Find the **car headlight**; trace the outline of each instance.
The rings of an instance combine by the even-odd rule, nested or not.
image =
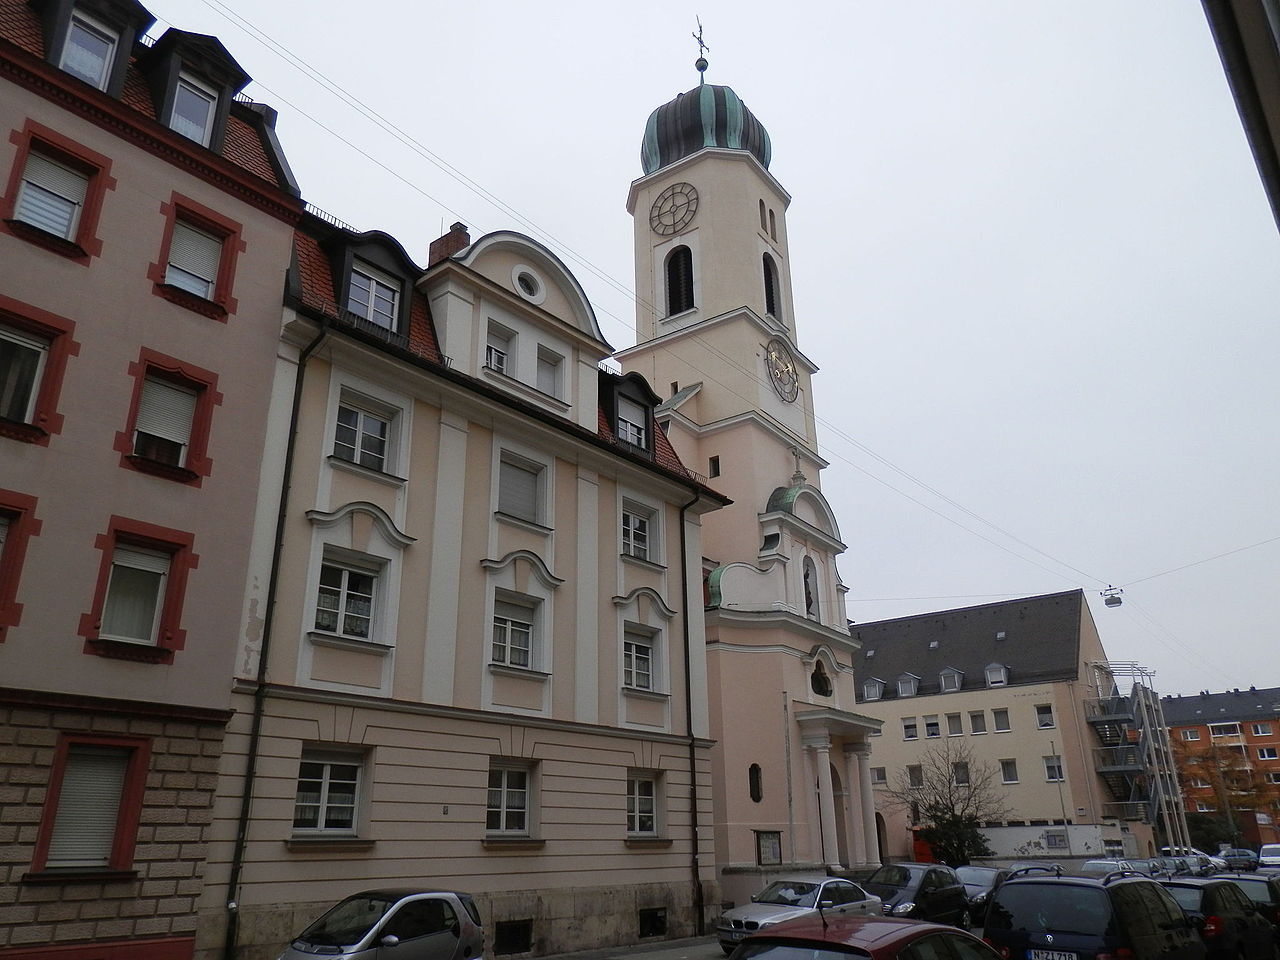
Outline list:
[[[905,901],[895,906],[892,911],[893,915],[901,916],[909,914],[915,909],[916,905],[913,901]]]
[[[984,905],[988,898],[988,893],[983,893],[974,897],[970,903],[974,906]]]
[[[761,929],[774,925],[780,921],[774,920],[765,920],[758,923],[758,928]]]

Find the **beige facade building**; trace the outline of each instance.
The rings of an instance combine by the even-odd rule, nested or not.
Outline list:
[[[707,474],[734,502],[705,520],[706,629],[713,766],[715,860],[725,902],[742,903],[777,872],[857,866],[878,861],[867,740],[880,724],[856,712],[853,667],[859,644],[849,634],[836,558],[845,550],[836,518],[822,493],[810,378],[818,367],[799,350],[785,214],[791,197],[769,171],[770,144],[764,128],[729,87],[703,84],[653,111],[642,147],[643,176],[631,185],[627,205],[634,218],[638,343],[618,354],[625,370],[642,374],[667,395],[657,413],[682,461]]]
[[[153,44],[139,40],[154,18],[134,0],[0,0],[0,744],[0,957],[184,959],[192,957],[217,770],[232,704],[229,688],[245,581],[283,283],[301,203],[274,138],[271,110],[232,98],[248,79],[215,39],[170,28]]]

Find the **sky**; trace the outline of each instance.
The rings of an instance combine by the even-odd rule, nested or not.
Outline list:
[[[793,196],[787,219],[799,348],[822,366],[812,385],[822,455],[831,463],[819,481],[841,524],[848,617],[860,622],[1083,588],[1110,659],[1145,666],[1162,694],[1280,685],[1275,626],[1280,623],[1280,375],[1280,232],[1272,218],[1200,3],[1193,0],[974,0],[763,4],[752,0],[618,4],[583,2],[433,4],[396,0],[290,3],[237,0],[149,0],[159,24],[216,35],[254,79],[245,93],[280,110],[277,132],[307,200],[356,228],[388,231],[423,265],[429,243],[458,219],[476,236],[516,228],[550,245],[581,280],[615,349],[635,343],[631,220],[624,207],[648,113],[697,83],[696,15],[709,48],[707,82],[731,85],[771,133],[774,175]],[[1106,609],[1099,591],[1122,587],[1124,605]]]

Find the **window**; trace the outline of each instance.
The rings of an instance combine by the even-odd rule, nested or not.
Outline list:
[[[304,748],[300,761],[292,830],[296,833],[336,834],[346,836],[355,835],[363,764],[363,757],[355,753]]]
[[[695,306],[694,301],[693,265],[691,249],[686,246],[678,246],[668,256],[666,262],[667,312],[668,316],[674,316],[691,309]]]
[[[104,25],[77,10],[72,17],[66,40],[59,63],[60,68],[100,90],[106,90],[118,38],[115,33]]]
[[[512,599],[497,598],[495,602],[491,657],[492,662],[527,669],[534,668],[533,659],[537,604],[524,599]]]
[[[819,619],[820,605],[818,586],[818,579],[815,565],[811,557],[805,556],[803,564],[802,575],[806,616],[812,619]]]
[[[720,476],[720,460],[719,456],[710,456],[708,463],[709,477],[714,478]]]
[[[916,788],[923,787],[924,783],[923,770],[921,765],[908,765],[906,768],[908,783],[909,787]]]
[[[209,145],[212,134],[218,96],[215,90],[188,74],[179,75],[169,126],[178,133],[205,146]]]
[[[214,292],[222,253],[222,241],[219,237],[179,220],[174,226],[164,282],[206,300],[211,300]]]
[[[396,330],[400,289],[400,284],[390,276],[362,262],[357,262],[352,269],[349,288],[347,310],[359,318],[386,329]]]
[[[873,701],[881,699],[883,695],[884,683],[877,679],[869,679],[863,683],[863,699],[867,701]]]
[[[985,673],[986,683],[988,687],[997,687],[1007,685],[1007,667],[1001,664],[990,664],[985,669]]]
[[[963,735],[963,727],[961,714],[955,713],[946,715],[948,731],[948,736],[959,736]]]
[[[1216,812],[1216,807],[1210,803],[1205,801],[1197,801],[1196,808],[1198,812]]]
[[[756,763],[751,763],[748,769],[748,784],[749,796],[752,801],[758,803],[762,801],[763,797],[762,774],[762,769],[760,765]]]
[[[1202,789],[1210,787],[1211,785],[1208,780],[1200,777],[1194,777],[1191,781],[1191,786]]]
[[[1186,741],[1198,741],[1201,737],[1199,729],[1184,729],[1182,732],[1182,739]]]
[[[144,381],[135,422],[133,455],[177,467],[185,466],[199,392],[190,388],[170,383],[153,376],[147,376]]]
[[[541,493],[541,468],[526,461],[510,460],[504,457],[500,463],[499,480],[498,511],[509,516],[535,523],[539,522]]]
[[[170,563],[170,554],[157,550],[120,545],[114,548],[99,638],[124,642],[155,645]]]
[[[653,689],[654,683],[653,671],[654,649],[653,635],[644,634],[634,630],[625,630],[623,648],[623,684],[628,687],[647,690]]]
[[[1253,723],[1251,729],[1254,736],[1271,736],[1272,732],[1272,727],[1270,723]]]
[[[122,871],[131,870],[150,752],[150,741],[136,738],[64,735],[57,745],[32,867],[35,873],[51,870],[82,872]]]
[[[997,708],[992,710],[993,723],[993,727],[996,732],[1007,732],[1011,730],[1009,718],[1009,713],[1007,708]]]
[[[630,504],[624,504],[622,512],[622,554],[646,560],[650,559],[650,525],[652,514]]]
[[[217,389],[217,374],[143,347],[137,362],[130,364],[129,371],[136,381],[128,418],[124,430],[116,434],[114,447],[121,455],[121,466],[199,486],[202,478],[210,474],[213,462],[206,456],[214,407],[222,403],[222,395]]]
[[[19,582],[24,563],[29,538],[38,532],[41,524],[34,516],[36,498],[0,488],[0,642],[4,641],[7,628],[19,624],[23,607],[17,600]]]
[[[955,692],[961,689],[963,673],[951,668],[943,671],[939,674],[940,688],[942,692]]]
[[[1266,778],[1268,783],[1276,784],[1280,784],[1280,771],[1266,771]]]
[[[767,229],[766,218],[766,207],[762,198],[759,202],[759,211],[760,227],[761,231],[765,231]]]
[[[373,638],[377,573],[367,569],[358,569],[326,561],[321,567],[314,630],[356,640],[369,640]]]
[[[617,430],[619,438],[623,441],[637,447],[646,447],[647,427],[648,418],[647,411],[645,407],[628,398],[619,396],[617,403]]]
[[[1276,747],[1260,747],[1258,750],[1258,759],[1263,760],[1274,760],[1280,757]]]
[[[561,374],[563,358],[539,346],[537,354],[536,387],[540,392],[556,398],[561,397]]]
[[[755,831],[757,854],[757,863],[761,865],[767,865],[782,864],[782,858],[781,831]]]
[[[763,276],[765,299],[765,311],[768,316],[776,318],[779,314],[778,307],[777,270],[772,257],[766,253],[763,257]]]
[[[29,425],[34,419],[37,399],[48,352],[48,343],[23,331],[0,326],[0,418]]]
[[[902,722],[904,739],[909,740],[917,739],[918,735],[917,718],[913,717],[903,718]]]
[[[1002,777],[1002,782],[1007,784],[1019,782],[1016,759],[1008,758],[999,760]]]
[[[160,205],[166,221],[159,260],[151,265],[148,275],[155,285],[152,292],[185,308],[220,321],[235,313],[239,302],[232,296],[236,260],[245,247],[241,238],[242,226],[212,209],[184,196],[175,193],[170,201]]]
[[[388,472],[388,451],[391,423],[390,418],[369,412],[356,406],[349,400],[343,400],[338,407],[333,453],[335,457],[382,472]]]
[[[1066,780],[1065,779],[1060,755],[1043,756],[1046,781],[1051,782],[1058,782]]]
[[[929,715],[924,717],[925,733],[926,738],[936,738],[940,737],[940,727],[938,715]]]
[[[1065,831],[1046,831],[1045,836],[1047,849],[1067,849],[1067,837]]]
[[[958,786],[966,786],[970,785],[969,763],[962,761],[952,762],[952,778],[954,783]]]
[[[920,678],[910,674],[906,674],[898,678],[897,683],[897,692],[899,697],[910,697],[916,695],[918,682]]]
[[[1039,704],[1035,706],[1038,729],[1055,728],[1055,722],[1053,712],[1052,705],[1048,704]]]
[[[627,786],[627,834],[634,836],[656,836],[658,831],[656,810],[657,782],[655,776],[642,774],[628,775]]]
[[[871,767],[871,780],[873,784],[887,784],[887,772],[885,767]]]
[[[771,209],[769,211],[769,233],[771,238],[776,241],[777,240],[776,221],[775,211]]]
[[[90,175],[33,149],[27,156],[13,218],[29,224],[64,240],[75,240],[90,181]]]
[[[1219,724],[1209,724],[1208,727],[1211,738],[1217,738],[1240,735],[1240,727],[1239,723],[1223,723]]]
[[[491,764],[488,776],[488,792],[486,816],[486,829],[489,834],[500,835],[528,836],[530,832],[529,814],[530,810],[530,791],[531,769],[525,766]]]
[[[815,665],[810,677],[811,690],[818,696],[827,697],[832,696],[834,689],[832,681],[823,664],[819,659]]]
[[[486,347],[485,365],[498,373],[507,374],[515,372],[507,368],[513,336],[511,332],[491,324],[488,331]]]
[[[969,716],[971,734],[976,735],[986,734],[986,729],[985,711],[970,711]]]

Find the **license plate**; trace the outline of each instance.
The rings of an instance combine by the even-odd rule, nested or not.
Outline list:
[[[1066,951],[1041,950],[1033,949],[1028,951],[1028,956],[1029,960],[1077,960],[1077,953]]]

